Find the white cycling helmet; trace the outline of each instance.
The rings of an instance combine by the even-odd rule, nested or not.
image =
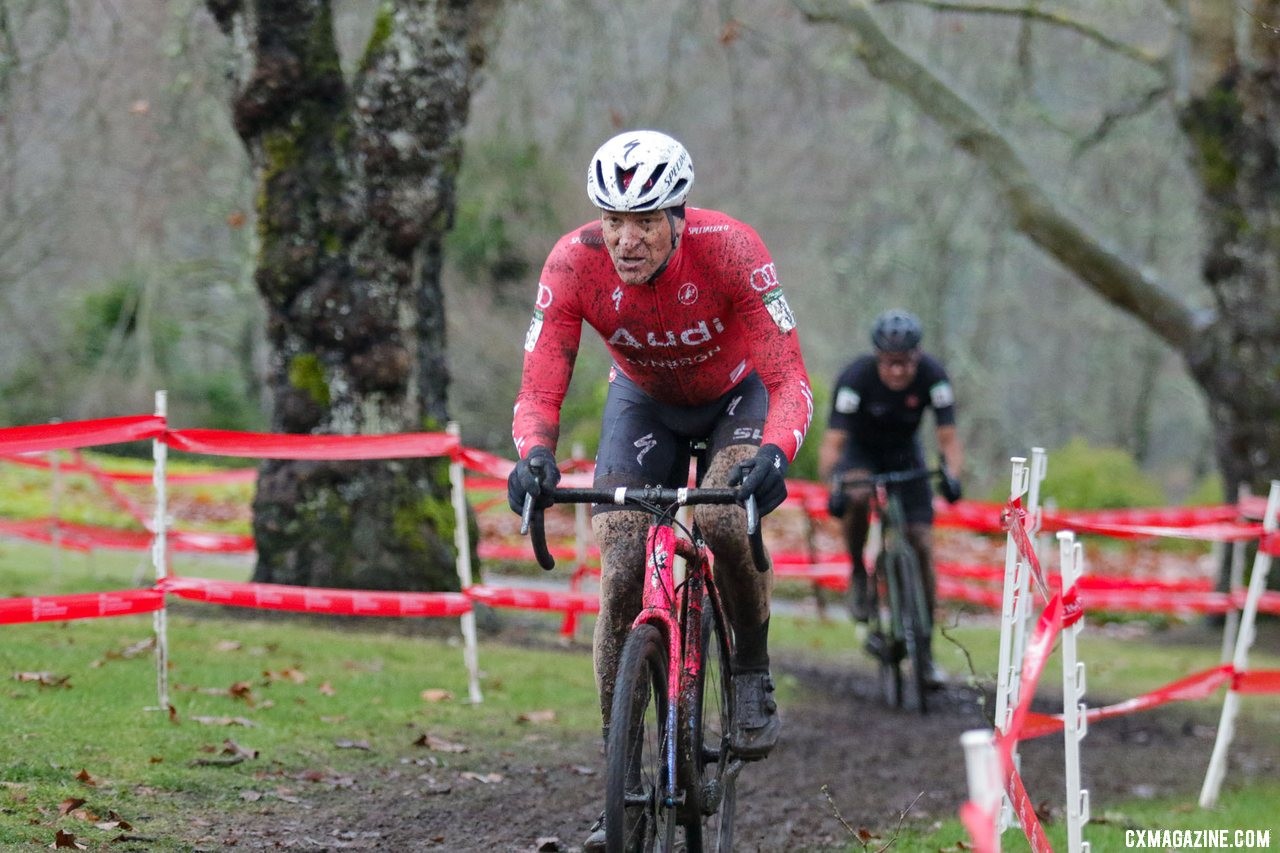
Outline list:
[[[592,158],[587,177],[587,194],[592,203],[603,210],[617,212],[650,211],[680,206],[684,203],[695,177],[689,154],[682,144],[666,134],[649,130],[636,130],[617,135],[602,145]]]

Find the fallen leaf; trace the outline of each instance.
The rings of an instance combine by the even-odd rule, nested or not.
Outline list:
[[[434,751],[452,753],[463,753],[469,750],[468,745],[452,742],[428,733],[423,733],[412,745],[425,747]]]
[[[58,814],[65,815],[84,804],[86,800],[82,798],[68,798],[58,805]]]
[[[71,686],[68,684],[70,677],[69,675],[61,676],[45,671],[39,672],[20,672],[14,674],[14,679],[20,682],[33,682],[37,683],[42,687]]]
[[[466,771],[460,774],[461,778],[472,780],[485,784],[495,784],[503,781],[504,777],[499,773],[482,773],[471,771]]]
[[[86,809],[79,808],[71,811],[68,816],[87,823],[95,823],[102,819],[100,815]]]
[[[556,712],[552,709],[546,709],[520,713],[515,720],[519,723],[538,724],[542,724],[554,722],[556,718]]]
[[[243,747],[230,738],[223,741],[222,755],[234,755],[241,756],[245,758],[256,759],[259,754],[258,750]]]
[[[322,695],[331,696],[335,695],[336,691],[329,681],[324,681],[317,689]]]
[[[263,795],[261,792],[252,790],[242,790],[239,795],[239,797],[242,801],[249,802],[256,802],[262,799]]]
[[[225,652],[237,651],[241,649],[242,645],[239,641],[227,639],[219,641],[214,645],[214,651]]]
[[[454,699],[454,694],[449,690],[438,688],[430,688],[422,691],[420,695],[423,700],[430,703],[437,703]]]
[[[84,844],[78,842],[73,834],[58,829],[55,834],[55,839],[54,844],[50,846],[54,849],[67,849],[86,850],[89,848]]]
[[[83,784],[90,786],[95,786],[99,783],[89,774],[87,770],[82,769],[75,778]]]
[[[127,831],[133,829],[132,824],[123,818],[113,810],[108,811],[108,820],[95,825],[101,829],[119,829]]]
[[[228,688],[227,693],[231,698],[240,700],[245,702],[251,706],[254,704],[251,684],[246,681],[239,681],[234,683]]]
[[[279,681],[287,681],[301,685],[307,682],[308,676],[300,670],[292,667],[277,671],[267,670],[263,672],[263,676],[267,684],[273,683]]]
[[[224,716],[220,717],[206,716],[193,716],[191,720],[205,725],[230,726],[256,727],[256,723],[244,717],[236,717]]]
[[[342,739],[335,741],[335,746],[340,749],[352,749],[371,750],[370,744],[365,740],[354,740]]]
[[[595,775],[597,772],[595,768],[582,765],[575,765],[571,767],[571,771],[577,775],[586,776]]]

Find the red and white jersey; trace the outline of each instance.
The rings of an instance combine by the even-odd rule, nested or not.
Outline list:
[[[793,317],[766,246],[752,228],[718,211],[688,208],[686,227],[679,246],[663,273],[651,283],[630,285],[620,281],[605,245],[598,219],[562,236],[551,252],[541,273],[532,322],[526,335],[522,383],[515,405],[513,436],[520,456],[539,444],[555,450],[559,432],[560,408],[570,382],[584,320],[600,334],[618,369],[657,402],[679,406],[700,405],[721,397],[755,369],[769,392],[769,407],[761,444],[773,443],[793,459],[803,440],[813,414],[813,399]]]

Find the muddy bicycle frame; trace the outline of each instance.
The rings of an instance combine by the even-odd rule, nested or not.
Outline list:
[[[665,718],[662,730],[661,808],[670,810],[669,819],[677,821],[677,810],[686,806],[683,823],[693,849],[701,848],[701,821],[718,812],[727,793],[731,803],[722,817],[724,850],[731,844],[733,783],[745,762],[729,754],[727,730],[713,752],[702,742],[701,727],[703,648],[708,636],[703,619],[709,615],[724,647],[709,649],[727,664],[732,654],[732,639],[719,590],[714,581],[708,551],[695,523],[688,527],[674,517],[683,506],[739,504],[737,488],[619,488],[558,488],[549,493],[553,503],[583,503],[625,505],[647,513],[651,519],[647,533],[641,609],[630,626],[628,637],[647,624],[658,630],[666,650]],[[528,532],[539,564],[549,571],[555,564],[546,544],[543,514],[527,497],[520,532]],[[761,572],[768,568],[754,495],[743,503],[747,516],[747,530],[754,563]],[[724,672],[723,694],[728,704],[719,711],[731,720],[733,697],[728,672]],[[712,756],[719,768],[710,781],[701,779],[704,760]],[[685,578],[677,583],[675,557],[686,560]],[[693,788],[695,814],[690,818],[687,800]],[[680,761],[693,765],[682,775]],[[682,744],[682,725],[691,729]],[[704,614],[704,601],[713,612]],[[616,680],[624,678],[620,665]]]

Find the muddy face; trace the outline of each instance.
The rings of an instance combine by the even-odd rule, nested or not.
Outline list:
[[[670,216],[664,211],[636,212],[620,212],[604,211],[601,218],[604,242],[620,279],[627,284],[642,284],[648,282],[661,268],[672,253],[684,229],[685,218]]]

